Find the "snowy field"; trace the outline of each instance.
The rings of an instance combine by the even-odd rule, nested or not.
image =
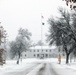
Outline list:
[[[57,74],[58,75],[68,75],[66,74],[72,75],[76,75],[76,62],[71,61],[73,62],[67,65],[65,63],[65,59],[62,59],[62,60],[61,64],[58,64],[58,59],[56,58],[51,58],[49,59],[23,59],[22,62],[21,61],[19,65],[16,64],[16,60],[7,60],[5,65],[1,66],[0,67],[0,75],[48,75],[46,74],[51,75],[52,75],[54,74],[49,73],[51,72],[50,69],[51,71],[53,67],[53,70],[57,73],[55,74],[53,75],[56,75]],[[45,67],[46,64],[46,69]],[[42,72],[43,70],[43,74]]]

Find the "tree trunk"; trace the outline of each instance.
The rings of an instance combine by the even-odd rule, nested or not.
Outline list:
[[[74,55],[74,57],[74,63],[76,60]]]
[[[17,60],[17,64],[19,64],[19,60]]]
[[[69,54],[66,54],[66,64],[70,63],[69,62]]]
[[[19,64],[20,54],[21,56],[20,51],[18,51],[18,55],[17,64]]]

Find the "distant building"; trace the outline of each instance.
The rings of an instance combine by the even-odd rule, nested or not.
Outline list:
[[[22,53],[22,57],[25,58],[45,58],[58,57],[58,51],[56,47],[57,46],[50,46],[52,47],[48,46],[35,46],[33,47],[32,47],[28,50],[27,51]]]

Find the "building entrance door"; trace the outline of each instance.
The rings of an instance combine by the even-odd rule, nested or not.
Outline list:
[[[44,58],[44,54],[41,54],[41,58]]]

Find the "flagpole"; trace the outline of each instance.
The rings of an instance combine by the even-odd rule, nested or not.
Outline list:
[[[42,12],[40,17],[41,19],[41,44],[42,42]],[[42,43],[41,45],[41,49],[40,54],[40,58],[42,58]]]
[[[41,51],[42,51],[43,47],[42,43],[43,45],[43,26],[44,24],[42,20],[44,18],[41,12],[41,43],[42,41],[41,47]],[[41,57],[43,57],[42,54]],[[42,52],[41,52],[41,53],[42,53]]]
[[[43,33],[42,22],[42,12],[41,14],[41,42],[43,42]],[[41,51],[42,49],[42,44],[41,46]]]
[[[44,18],[42,14],[41,15],[41,41],[43,44],[43,26],[45,23],[43,21]]]

